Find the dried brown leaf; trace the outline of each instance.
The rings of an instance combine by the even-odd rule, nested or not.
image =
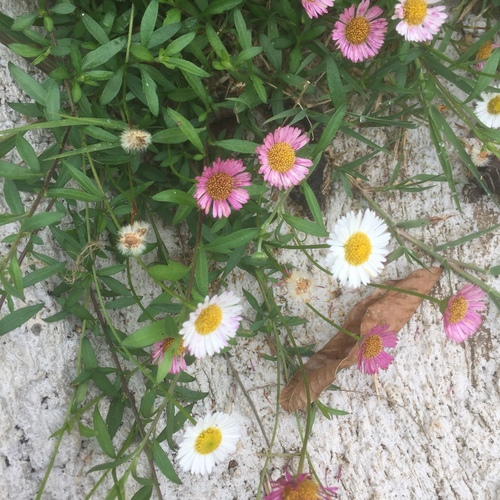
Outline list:
[[[283,409],[287,411],[292,411],[305,408],[307,404],[307,394],[305,380],[307,381],[311,402],[315,401],[320,395],[322,391],[332,384],[339,370],[357,364],[357,341],[343,332],[338,332],[321,350],[316,353],[304,364],[305,375],[300,369],[281,392],[280,403]],[[355,305],[346,316],[343,327],[350,332],[360,335],[364,335],[377,324],[382,325],[389,324],[391,329],[397,332],[406,324],[419,306],[423,299],[406,293],[378,288],[372,294]],[[416,292],[422,294],[427,295],[440,277],[443,269],[434,267],[427,270],[423,269],[417,270],[401,280],[385,281],[384,285]]]

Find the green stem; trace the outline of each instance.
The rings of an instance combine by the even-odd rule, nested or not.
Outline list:
[[[338,330],[347,335],[358,341],[362,340],[362,337],[354,333],[347,330],[334,322],[325,316],[313,306],[309,303],[306,303],[306,306],[310,309],[317,315],[329,324]]]

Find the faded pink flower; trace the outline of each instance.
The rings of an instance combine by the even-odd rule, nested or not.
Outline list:
[[[313,162],[308,159],[297,157],[295,152],[309,142],[309,139],[299,128],[288,126],[278,128],[264,138],[264,143],[256,148],[261,166],[259,172],[270,185],[278,187],[278,189],[286,189],[299,184],[306,177]]]
[[[482,321],[482,317],[478,312],[484,310],[486,306],[485,302],[486,294],[478,285],[468,284],[463,287],[455,294],[449,298],[446,308],[443,315],[444,327],[446,337],[457,342],[462,342],[472,335],[477,332]]]
[[[385,18],[376,19],[384,12],[381,8],[377,6],[369,8],[370,0],[362,0],[357,8],[353,5],[345,10],[340,16],[340,20],[335,23],[335,27],[331,35],[332,39],[336,41],[336,45],[341,51],[343,56],[354,62],[360,62],[374,56],[378,53],[384,42],[388,24]]]
[[[358,359],[358,369],[367,374],[374,374],[378,373],[379,369],[385,370],[393,361],[394,357],[383,350],[387,347],[396,347],[398,339],[394,331],[388,329],[391,327],[387,324],[385,325],[377,325],[370,330],[363,338],[359,345],[359,349],[357,353]]]
[[[476,61],[478,61],[474,66],[475,71],[483,71],[487,59],[491,56],[493,49],[500,47],[500,44],[493,43],[489,39],[478,51],[476,54]]]
[[[396,31],[403,36],[405,40],[419,42],[430,41],[436,35],[447,18],[447,14],[443,12],[446,6],[429,7],[430,4],[435,4],[441,0],[401,0],[395,7],[395,13],[391,18],[401,20],[396,27]]]
[[[327,8],[333,6],[335,0],[302,0],[302,4],[309,18],[317,18],[319,15],[326,14],[328,10]]]
[[[217,218],[228,217],[231,212],[231,207],[235,210],[239,210],[250,198],[248,192],[242,188],[251,185],[251,180],[250,173],[246,172],[242,161],[233,159],[222,160],[218,158],[211,167],[205,166],[201,176],[196,176],[197,186],[194,196],[197,201],[198,206],[208,214],[212,205],[213,206],[212,215]]]
[[[184,345],[182,337],[177,352],[173,357],[172,364],[168,372],[168,373],[172,374],[176,374],[187,369],[187,365],[184,357],[187,351]],[[153,345],[152,362],[160,365],[164,359],[165,353],[171,346],[175,339],[173,338],[167,338]]]
[[[276,481],[271,481],[272,491],[265,498],[265,500],[328,500],[336,497],[337,487],[324,487],[315,482],[309,474],[301,474],[294,478],[288,471],[285,471],[285,477],[281,478]]]

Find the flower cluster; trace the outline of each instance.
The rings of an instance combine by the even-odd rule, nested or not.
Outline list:
[[[343,56],[355,63],[364,61],[377,55],[383,45],[388,27],[388,20],[383,16],[383,10],[377,5],[370,7],[370,0],[361,0],[358,6],[352,5],[344,9],[335,23],[331,36]],[[395,29],[406,40],[416,42],[423,42],[430,41],[436,35],[447,18],[444,5],[430,6],[441,0],[402,0],[395,5],[393,19],[399,21]],[[328,7],[332,7],[334,2],[327,0],[302,0],[303,7],[310,18],[315,18],[328,13]]]
[[[197,182],[194,196],[199,207],[208,214],[212,208],[212,214],[214,218],[228,217],[231,213],[231,208],[238,211],[250,198],[248,192],[242,188],[252,185],[250,174],[246,172],[242,161],[234,159],[223,160],[219,158],[210,166],[205,166],[201,175],[195,178]],[[284,126],[277,129],[265,137],[262,145],[257,147],[256,152],[261,166],[259,172],[270,185],[283,190],[299,184],[305,179],[312,164],[312,160],[295,156],[296,152],[309,142],[309,138],[298,128],[290,126]]]

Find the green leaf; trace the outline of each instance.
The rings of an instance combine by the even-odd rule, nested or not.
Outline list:
[[[100,464],[92,468],[87,472],[89,473],[99,471],[115,469],[118,466],[130,460],[133,455],[133,453],[131,453],[123,456],[111,462]]]
[[[30,97],[43,106],[45,106],[46,102],[46,97],[47,91],[35,80],[30,76],[14,65],[13,63],[9,62],[8,65],[9,70],[13,78],[22,90]]]
[[[217,33],[211,25],[210,23],[205,26],[205,31],[209,42],[212,47],[217,55],[221,60],[225,60],[229,61],[229,55],[223,44],[220,39]]]
[[[45,305],[42,303],[31,306],[28,306],[17,310],[0,319],[0,336],[1,336],[11,331],[20,326],[37,314]]]
[[[255,90],[260,99],[263,103],[267,103],[267,95],[265,87],[263,82],[262,79],[255,75],[250,75],[250,79],[252,82]]]
[[[71,166],[68,162],[64,162],[64,166],[70,174],[73,179],[78,183],[83,190],[90,194],[94,195],[95,197],[99,197],[103,196],[103,195],[97,186],[82,172]]]
[[[75,200],[87,202],[95,202],[102,201],[106,197],[103,195],[98,196],[86,192],[81,190],[70,188],[55,188],[47,191],[46,196],[53,198],[61,198],[71,200]]]
[[[120,37],[109,42],[99,47],[93,51],[85,55],[82,61],[82,70],[88,70],[102,65],[111,59],[115,55],[121,51],[125,45],[126,41],[125,37]]]
[[[188,140],[186,136],[183,131],[177,128],[168,128],[160,131],[154,134],[151,141],[163,144],[177,144],[185,142]],[[195,132],[201,131],[201,129],[195,129]]]
[[[82,358],[84,366],[87,371],[92,372],[96,368],[97,368],[99,364],[92,345],[90,341],[87,337],[82,337]]]
[[[95,38],[100,45],[104,45],[109,42],[109,38],[103,28],[87,13],[82,13],[81,18],[84,24],[91,36]]]
[[[209,280],[208,277],[208,262],[204,248],[200,247],[198,251],[197,261],[196,263],[195,280],[199,291],[201,295],[206,296],[208,293]]]
[[[158,0],[152,0],[149,4],[144,13],[141,22],[140,28],[140,32],[141,46],[148,47],[150,41],[155,28],[156,23],[158,15]]]
[[[182,484],[182,482],[179,478],[175,471],[171,462],[166,454],[158,442],[155,439],[152,444],[153,459],[156,465],[165,476],[172,482],[176,484]]]
[[[34,14],[26,14],[19,17],[12,22],[11,29],[14,31],[23,31],[30,28],[36,20],[39,14]]]
[[[65,268],[66,264],[65,262],[60,262],[55,264],[46,266],[34,271],[24,276],[24,286],[28,287],[45,280],[61,271]]]
[[[209,6],[201,13],[205,17],[216,15],[232,9],[243,3],[243,0],[215,0],[209,2]]]
[[[0,178],[8,179],[13,180],[27,180],[39,178],[42,176],[39,172],[34,172],[29,169],[21,167],[18,165],[10,163],[0,160]]]
[[[153,489],[153,485],[145,485],[137,491],[131,499],[132,500],[149,500],[152,496]]]
[[[178,333],[178,329],[174,319],[169,316],[141,328],[123,340],[121,344],[128,348],[140,348],[148,346],[162,340],[168,336],[173,336]]]
[[[143,66],[139,66],[140,71],[142,79],[142,89],[144,94],[146,98],[147,104],[151,112],[154,116],[158,116],[159,112],[159,103],[156,83],[154,80]]]
[[[14,52],[24,58],[36,58],[45,51],[45,48],[41,48],[35,47],[29,45],[18,43],[12,43],[7,46]]]
[[[26,165],[33,171],[40,171],[40,166],[39,161],[33,148],[29,142],[19,133],[16,138],[16,149]]]
[[[132,55],[141,61],[148,62],[153,62],[155,59],[152,53],[145,47],[141,45],[132,45],[130,51]]]
[[[168,281],[175,282],[181,279],[189,272],[189,268],[177,262],[173,261],[168,261],[168,265],[160,264],[155,264],[148,267],[148,272],[153,279],[157,282]]]
[[[179,113],[172,108],[168,108],[167,112],[171,119],[175,121],[180,130],[183,132],[186,137],[200,153],[204,155],[205,153],[203,144],[200,138],[192,124],[187,120]]]
[[[224,140],[211,142],[212,146],[220,147],[230,151],[239,153],[248,154],[254,154],[258,144],[250,141],[234,139]]]
[[[10,210],[13,215],[22,215],[25,211],[19,192],[16,185],[13,181],[9,179],[5,179],[3,188],[4,198]]]
[[[326,59],[326,75],[327,83],[330,95],[335,108],[339,109],[338,108],[345,104],[345,97],[342,80],[340,74],[334,58],[335,57],[331,56]]]
[[[175,40],[170,43],[164,50],[161,54],[161,57],[168,57],[173,56],[179,53],[193,41],[196,36],[196,32],[192,32],[181,36]]]
[[[122,297],[111,301],[106,303],[105,306],[106,309],[116,309],[127,308],[131,306],[135,305],[138,303],[138,299],[134,296],[129,296],[127,297]]]
[[[244,17],[241,12],[242,11],[238,9],[233,12],[234,19],[234,23],[237,31],[237,35],[238,41],[242,48],[244,50],[251,47],[252,43],[252,38],[251,31],[247,27],[245,22]]]
[[[205,71],[194,64],[190,62],[180,58],[170,57],[167,64],[175,67],[181,70],[194,75],[201,77],[208,77],[211,75]]]
[[[174,203],[178,205],[184,205],[194,207],[198,206],[195,199],[191,194],[175,189],[170,189],[168,190],[162,191],[152,196],[153,200],[157,201]]]
[[[342,120],[347,110],[347,106],[345,104],[340,107],[337,110],[328,122],[320,138],[313,151],[312,156],[314,157],[323,152],[331,143],[337,132],[339,128],[342,123]]]
[[[60,3],[58,4],[53,6],[49,8],[49,11],[55,14],[64,15],[71,14],[76,8],[75,6],[69,3]]]
[[[313,191],[307,182],[301,184],[304,191],[304,194],[310,210],[317,224],[321,227],[326,231],[323,220],[323,217],[321,209],[318,203],[315,195]]]
[[[329,235],[325,228],[316,223],[298,217],[287,215],[289,214],[283,214],[283,219],[292,227],[300,231],[314,236],[323,237],[328,237]]]
[[[16,296],[24,300],[23,287],[23,278],[21,270],[16,255],[14,254],[11,259],[9,266],[9,273],[12,283],[12,285],[17,292]]]
[[[488,274],[490,274],[494,276],[499,276],[500,274],[500,264],[499,266],[495,266],[490,268],[488,272]]]
[[[47,120],[61,120],[60,109],[60,93],[58,84],[56,82],[52,82],[52,84],[49,88],[47,92],[46,103],[46,108],[45,113]]]
[[[117,264],[115,265],[111,265],[107,267],[100,269],[97,273],[98,276],[111,276],[120,272],[124,271],[127,267],[126,265],[121,264]]]
[[[48,212],[46,213],[42,213],[36,214],[28,218],[24,219],[21,225],[21,232],[30,232],[54,224],[62,219],[66,214],[62,212]]]
[[[254,239],[260,233],[260,228],[250,228],[236,231],[228,236],[219,237],[211,243],[204,245],[205,250],[213,252],[224,253],[228,253],[229,250],[245,245]]]
[[[235,62],[235,66],[239,66],[242,62],[249,60],[261,53],[263,49],[264,48],[256,46],[254,47],[249,47],[247,48],[242,50],[238,55]],[[260,78],[258,79],[262,82]]]
[[[103,452],[112,458],[116,458],[116,453],[113,446],[112,441],[105,423],[100,414],[97,404],[96,404],[94,409],[93,418],[94,429],[98,432],[96,438]]]
[[[129,296],[132,294],[127,287],[120,281],[110,276],[100,276],[100,280],[112,291],[120,295],[125,296]]]
[[[100,98],[100,102],[103,106],[107,104],[113,99],[114,99],[119,92],[121,88],[123,80],[124,68],[123,65],[108,81],[103,90]]]

